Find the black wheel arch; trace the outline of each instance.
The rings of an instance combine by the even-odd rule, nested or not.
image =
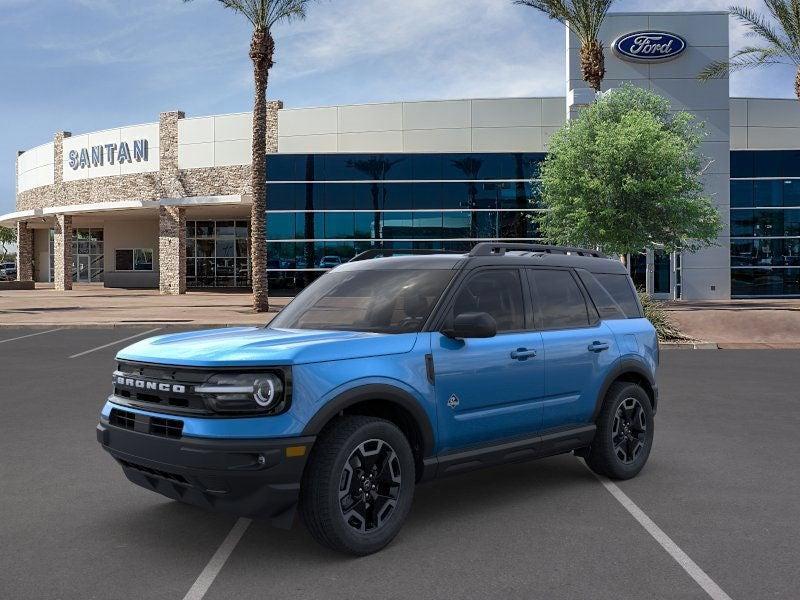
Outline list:
[[[403,389],[387,384],[367,384],[347,390],[326,403],[309,421],[303,431],[303,435],[317,435],[332,421],[338,416],[348,414],[380,417],[392,422],[400,428],[406,436],[414,454],[418,480],[422,475],[424,468],[424,459],[432,455],[435,444],[433,427],[427,414],[417,399]]]
[[[600,413],[604,401],[609,389],[615,382],[624,381],[635,383],[644,389],[650,400],[652,410],[654,415],[656,413],[658,404],[658,389],[656,381],[652,374],[641,362],[634,359],[621,359],[614,367],[607,376],[599,391],[592,420],[596,420]]]

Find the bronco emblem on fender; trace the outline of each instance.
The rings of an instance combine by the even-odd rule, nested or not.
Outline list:
[[[447,404],[451,409],[455,409],[459,404],[459,399],[457,395],[453,394],[448,398]]]

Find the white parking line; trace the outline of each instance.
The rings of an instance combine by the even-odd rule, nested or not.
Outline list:
[[[183,600],[201,600],[205,595],[250,524],[252,520],[245,518],[239,518],[208,563],[185,596]]]
[[[156,328],[143,332],[118,340],[102,345],[92,349],[88,350],[69,356],[70,359],[72,359],[83,356],[90,353],[133,339],[158,331],[163,328]]]
[[[36,336],[54,332],[62,330],[62,327],[57,329],[50,330],[29,334],[13,338],[2,340],[0,340],[0,344],[5,343]]]
[[[732,600],[685,552],[638,507],[616,484],[605,477],[592,473],[614,497],[686,572],[713,600]]]

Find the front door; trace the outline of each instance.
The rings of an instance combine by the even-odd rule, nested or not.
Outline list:
[[[619,355],[614,334],[599,318],[593,306],[586,299],[574,275],[567,269],[528,269],[537,326],[542,332],[546,366],[546,401],[543,406],[543,431],[585,425],[591,421],[599,391],[609,370]]]
[[[77,258],[77,282],[90,282],[90,257],[87,255],[79,255]]]
[[[434,332],[431,339],[434,364],[440,448],[441,453],[511,437],[535,435],[541,427],[544,374],[542,338],[538,332],[531,331],[520,271],[515,268],[488,268],[472,273],[458,288],[445,316],[445,327],[459,314],[469,312],[486,312],[496,320],[498,333],[493,338],[456,340]]]

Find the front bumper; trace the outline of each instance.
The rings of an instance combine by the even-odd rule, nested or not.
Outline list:
[[[269,518],[276,526],[290,527],[293,520],[304,467],[315,436],[285,438],[227,440],[185,437],[171,439],[114,426],[103,418],[97,427],[97,441],[119,463],[128,479],[136,484],[176,500],[211,509],[252,518]]]

